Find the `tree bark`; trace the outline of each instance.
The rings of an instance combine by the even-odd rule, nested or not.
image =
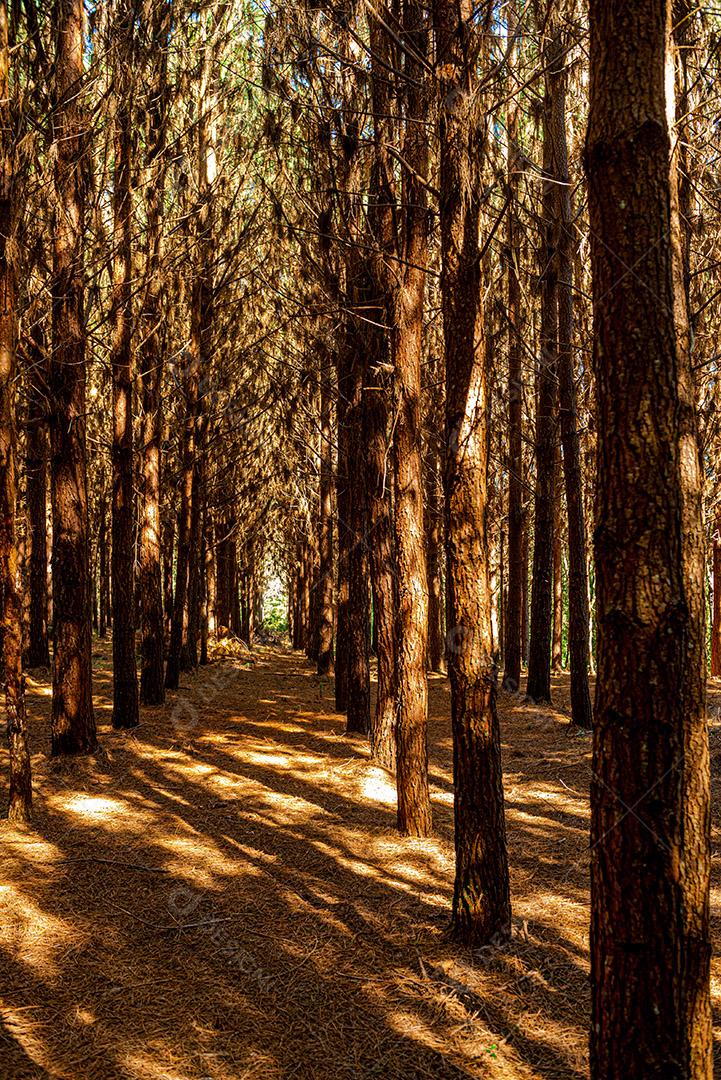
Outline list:
[[[523,554],[524,517],[523,508],[523,380],[522,347],[523,323],[519,277],[521,257],[521,229],[517,218],[518,182],[521,171],[521,161],[518,143],[518,105],[514,94],[508,104],[508,154],[507,169],[508,191],[507,234],[508,390],[508,494],[507,595],[505,619],[503,688],[511,693],[519,690],[521,673],[523,581],[528,566]],[[508,7],[507,30],[509,41],[514,41],[517,25],[515,1]],[[513,71],[517,61],[517,44],[509,47],[508,68]]]
[[[50,667],[48,627],[47,479],[48,454],[47,421],[47,363],[42,332],[39,324],[30,327],[28,338],[28,362],[27,381],[28,403],[25,467],[26,477],[27,528],[29,543],[29,621],[25,661],[28,668]]]
[[[333,450],[331,416],[332,400],[330,358],[324,349],[320,355],[320,479],[318,533],[319,563],[318,646],[317,673],[322,676],[332,675],[334,668],[333,638],[334,624],[333,597]]]
[[[551,668],[553,672],[560,672],[562,667],[563,609],[563,547],[560,532],[561,492],[559,483],[560,479],[560,451],[557,457],[557,477],[554,516],[553,567],[553,622]]]
[[[52,576],[53,580],[53,633],[54,645],[51,723],[53,754],[90,752],[97,745],[93,710],[86,456],[84,281],[85,168],[83,163],[86,120],[81,108],[79,91],[83,83],[84,12],[82,0],[56,0],[54,23],[56,48],[53,123],[55,146],[54,176],[56,208],[53,248],[52,319],[53,345],[49,371],[51,406],[50,422],[52,455],[51,494],[53,524]]]
[[[31,767],[27,731],[24,677],[22,663],[22,603],[18,581],[18,552],[16,531],[17,465],[16,391],[17,363],[16,345],[17,329],[15,272],[7,245],[14,235],[17,191],[14,170],[13,108],[9,83],[10,54],[8,36],[8,16],[6,0],[0,0],[0,296],[2,300],[0,307],[0,587],[2,598],[3,673],[9,750],[10,774],[8,816],[12,821],[29,821],[32,809]]]
[[[355,324],[355,316],[351,315],[347,321],[343,377],[339,381],[339,395],[345,396],[346,404],[344,420],[347,430],[346,482],[349,489],[344,503],[348,513],[347,544],[345,555],[347,560],[348,588],[345,622],[347,641],[346,675],[347,683],[347,731],[368,735],[370,731],[370,590],[365,479],[361,470],[351,464],[363,459],[363,375],[364,353],[362,339]],[[352,303],[357,303],[353,285]]]
[[[431,833],[432,819],[428,780],[427,722],[428,718],[427,660],[428,598],[424,521],[420,405],[421,383],[421,354],[425,292],[425,267],[428,249],[428,218],[426,189],[423,181],[428,169],[428,141],[419,120],[426,117],[429,103],[421,60],[428,51],[428,19],[421,4],[410,0],[403,12],[403,35],[410,48],[405,52],[406,96],[402,157],[409,167],[403,172],[400,202],[405,223],[402,236],[398,236],[396,272],[398,283],[392,294],[392,353],[395,387],[395,421],[393,447],[394,501],[396,650],[395,655],[396,703],[396,764],[399,830],[407,835],[426,836]]]
[[[594,363],[597,397],[598,495],[595,537],[598,657],[593,756],[591,863],[592,907],[591,938],[592,982],[591,1076],[600,1079],[659,1076],[673,1080],[707,1080],[712,1076],[709,986],[709,765],[705,710],[703,579],[703,541],[700,498],[701,483],[679,223],[673,123],[673,60],[670,0],[592,0],[590,7],[591,98],[586,157],[589,191],[594,308]]]
[[[141,442],[141,469],[142,507],[140,533],[139,575],[141,637],[141,665],[140,700],[147,705],[161,705],[165,698],[164,676],[165,646],[161,557],[161,459],[163,416],[161,391],[164,362],[164,353],[161,328],[164,289],[162,277],[162,214],[165,179],[164,155],[168,107],[166,38],[170,17],[170,5],[155,5],[152,33],[152,91],[150,95],[147,123],[146,178],[146,242],[145,287],[140,323],[141,329],[140,368],[142,399]]]
[[[185,417],[182,442],[181,501],[178,523],[178,536],[172,618],[166,665],[165,684],[166,689],[178,689],[181,668],[181,654],[187,622],[187,609],[192,509],[193,480],[196,449],[197,406],[198,401],[200,357],[197,348],[185,358],[183,383],[185,394]],[[196,334],[195,341],[197,347],[198,338]]]
[[[553,154],[549,131],[551,103],[551,90],[547,81],[544,102],[543,196],[542,207],[544,242],[542,248],[541,273],[542,280],[541,353],[537,376],[535,517],[533,566],[531,585],[530,634],[527,688],[527,697],[536,702],[551,702],[550,674],[553,607],[553,570],[554,498],[556,470],[557,338],[557,241],[554,217],[555,201],[555,187],[553,181]],[[559,58],[558,42],[548,38],[544,50],[544,68],[557,63]]]
[[[115,99],[114,134],[113,232],[114,236],[111,362],[113,413],[112,466],[112,566],[111,571],[113,626],[113,701],[112,724],[114,728],[133,728],[139,724],[138,686],[135,653],[135,528],[133,458],[132,293],[132,202],[131,179],[132,145],[131,115],[133,107],[129,74],[132,61],[133,16],[126,0],[118,0],[116,17],[112,28],[113,66],[113,88]]]
[[[511,921],[499,728],[496,710],[496,682],[492,651],[487,528],[489,396],[479,245],[481,184],[479,150],[484,141],[482,102],[479,98],[478,56],[485,25],[474,26],[471,0],[434,0],[437,57],[442,75],[440,87],[441,244],[442,262],[441,290],[446,356],[446,451],[445,474],[447,577],[449,604],[449,667],[454,755],[454,801],[456,868],[453,904],[453,932],[463,941],[478,946],[510,937]]]
[[[352,536],[350,526],[350,495],[349,462],[350,458],[349,433],[346,421],[347,408],[344,346],[341,342],[336,354],[338,393],[336,407],[336,425],[338,446],[336,475],[337,567],[337,616],[335,658],[335,707],[337,712],[345,713],[348,705],[349,630],[348,619],[350,559],[352,546]]]
[[[711,641],[711,675],[716,677],[721,676],[721,511],[716,515],[714,526],[712,556],[712,577],[713,599]]]
[[[573,346],[574,328],[573,272],[574,240],[566,128],[566,104],[567,74],[564,54],[546,75],[552,91],[550,120],[557,186],[556,195],[558,211],[558,354],[559,403],[563,471],[568,522],[568,642],[570,675],[571,721],[577,728],[590,729],[592,725],[592,709],[588,675],[590,649],[589,628],[589,592],[581,457],[578,429]]]
[[[372,326],[368,331],[368,361],[364,391],[364,443],[369,522],[369,545],[377,645],[378,681],[375,712],[372,719],[370,736],[371,756],[383,767],[393,772],[396,766],[395,714],[395,628],[394,593],[393,516],[391,492],[392,474],[389,469],[392,385],[388,372],[388,358],[384,332]],[[371,320],[383,325],[384,311],[382,301],[371,313]]]
[[[427,566],[429,597],[428,620],[428,667],[430,671],[441,674],[446,672],[445,655],[445,641],[443,627],[443,596],[441,567],[443,546],[443,504],[442,481],[439,449],[434,439],[430,452],[426,473],[426,522]]]

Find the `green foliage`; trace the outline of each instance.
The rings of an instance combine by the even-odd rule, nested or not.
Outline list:
[[[287,597],[278,593],[274,593],[265,597],[263,608],[263,627],[269,634],[286,635],[289,631],[287,613]]]

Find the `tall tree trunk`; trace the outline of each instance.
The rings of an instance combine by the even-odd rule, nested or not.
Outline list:
[[[426,117],[429,103],[421,60],[428,48],[428,19],[420,2],[409,0],[404,10],[404,37],[411,49],[405,52],[405,73],[408,80],[403,148],[403,157],[408,166],[402,176],[401,205],[405,223],[396,270],[400,284],[393,290],[392,349],[396,399],[393,449],[396,610],[396,762],[399,830],[409,835],[426,836],[431,833],[432,819],[428,780],[427,721],[428,715],[427,669],[428,599],[424,522],[421,440],[421,355],[425,290],[425,267],[428,250],[428,220],[426,190],[423,181],[428,169],[428,141],[419,119]]]
[[[110,585],[109,572],[109,556],[107,538],[107,508],[105,491],[102,489],[99,501],[98,543],[97,548],[98,574],[98,599],[99,617],[98,634],[101,639],[106,638],[108,626]]]
[[[192,526],[192,499],[196,444],[197,406],[199,390],[199,370],[200,358],[197,350],[198,338],[196,334],[195,339],[196,347],[186,359],[183,382],[185,394],[185,417],[182,442],[182,460],[180,489],[181,501],[178,523],[178,535],[176,561],[176,570],[171,627],[166,666],[165,685],[166,689],[178,689],[181,668],[181,654],[184,638],[184,631],[187,627],[187,611],[190,545]]]
[[[144,704],[157,705],[164,703],[165,693],[164,682],[165,644],[161,558],[161,457],[163,418],[161,393],[164,359],[161,326],[163,300],[162,261],[162,213],[165,182],[164,154],[168,107],[166,39],[171,11],[170,5],[157,4],[154,9],[152,39],[154,50],[151,89],[147,119],[146,183],[146,241],[145,288],[140,322],[141,326],[140,370],[142,394],[141,448],[142,504],[140,535],[139,572],[141,639],[141,665],[140,698]]]
[[[350,526],[350,438],[346,418],[348,407],[346,383],[345,345],[340,343],[336,356],[338,392],[336,407],[336,425],[338,445],[336,475],[337,595],[335,665],[335,707],[338,712],[345,713],[348,703],[349,628],[348,623],[349,581],[352,536]]]
[[[29,668],[48,667],[50,662],[48,631],[47,488],[48,443],[47,438],[47,366],[42,331],[36,323],[29,329],[27,382],[28,402],[25,467],[26,479],[27,524],[29,547],[29,621],[25,660]]]
[[[198,642],[200,634],[200,617],[202,586],[201,576],[203,568],[202,551],[202,506],[203,498],[202,461],[204,438],[204,418],[199,418],[197,436],[198,448],[194,464],[191,521],[186,632],[181,653],[181,670],[192,671],[198,667]]]
[[[522,650],[522,613],[524,582],[527,565],[523,551],[524,518],[523,507],[523,416],[522,313],[519,274],[521,258],[521,229],[518,219],[518,183],[521,170],[521,156],[519,152],[518,113],[517,98],[511,86],[511,98],[508,105],[508,150],[507,171],[508,189],[507,234],[508,398],[508,579],[505,619],[503,689],[515,693],[520,687]],[[508,7],[507,26],[509,45],[508,65],[511,72],[515,71],[518,50],[514,40],[517,30],[516,0],[511,0]]]
[[[570,676],[571,722],[582,730],[592,727],[592,709],[588,677],[590,645],[589,632],[589,604],[586,539],[581,458],[578,430],[573,346],[574,326],[573,274],[574,242],[566,127],[566,100],[567,76],[564,54],[546,76],[553,88],[550,120],[557,186],[558,225],[558,367],[561,440],[568,524],[568,596],[569,600],[568,637]]]
[[[454,755],[454,799],[456,870],[453,904],[453,930],[461,940],[477,946],[509,937],[511,922],[499,727],[496,710],[496,684],[492,648],[487,529],[489,400],[479,243],[481,185],[479,148],[483,143],[483,116],[478,73],[478,55],[487,25],[475,26],[471,0],[433,0],[438,60],[442,74],[440,89],[440,123],[442,295],[446,361],[446,452],[445,473],[447,572],[449,603],[449,667]]]
[[[168,513],[166,523],[161,532],[162,542],[161,546],[162,554],[163,596],[164,642],[169,644],[172,627],[172,621],[174,606],[173,577],[173,561],[175,541],[175,515],[172,511]]]
[[[427,468],[426,499],[426,524],[427,566],[429,597],[428,620],[428,669],[436,673],[445,673],[445,644],[443,626],[442,556],[443,546],[443,505],[442,480],[439,449],[434,439],[431,449]]]
[[[331,421],[332,396],[331,385],[330,356],[323,349],[320,354],[320,477],[318,533],[319,565],[318,646],[317,671],[319,675],[331,675],[334,669],[333,638],[334,624],[333,601],[333,437]]]
[[[16,343],[16,285],[13,264],[8,251],[8,243],[14,235],[16,188],[14,169],[13,111],[9,78],[10,56],[6,0],[0,0],[0,294],[3,300],[0,310],[0,588],[2,595],[2,627],[4,682],[10,770],[8,818],[15,821],[28,821],[31,815],[32,803],[31,767],[27,733],[24,678],[22,664],[22,603],[19,588],[16,522],[17,482],[17,436],[15,402],[17,366]]]
[[[113,413],[112,466],[112,526],[113,702],[112,723],[114,728],[132,728],[139,724],[139,710],[135,647],[134,539],[135,535],[133,456],[132,307],[132,203],[131,180],[132,140],[131,122],[132,106],[130,73],[134,19],[127,0],[117,0],[117,12],[112,31],[115,54],[113,58],[113,87],[115,99],[114,142],[113,228],[114,236],[111,361]]]
[[[673,123],[671,0],[592,0],[590,7],[591,90],[586,162],[589,183],[598,437],[598,502],[595,534],[598,657],[593,756],[591,862],[592,908],[591,937],[592,983],[591,1076],[600,1079],[656,1076],[677,1080],[709,1080],[712,1074],[709,987],[709,765],[705,710],[703,579],[703,540],[700,501],[700,472],[678,212]]]
[[[541,355],[537,374],[535,524],[533,564],[531,587],[530,634],[527,687],[527,695],[534,702],[551,702],[550,675],[553,608],[553,562],[554,502],[556,467],[557,342],[558,332],[556,227],[554,217],[556,194],[553,179],[553,149],[550,137],[551,89],[547,79],[544,102],[543,198],[542,211],[544,240],[541,259],[542,295],[541,322]],[[559,60],[558,40],[548,38],[544,50],[544,68],[557,64]]]
[[[344,423],[347,427],[347,478],[348,492],[345,502],[348,513],[348,595],[345,619],[347,639],[347,658],[346,663],[347,695],[346,710],[348,731],[368,735],[370,730],[370,590],[367,521],[366,479],[362,471],[351,464],[362,460],[363,446],[363,376],[364,352],[362,339],[355,324],[355,316],[349,316],[348,322],[343,379],[339,381],[339,395],[343,394],[346,400]]]
[[[54,176],[56,207],[53,247],[52,322],[53,346],[49,368],[49,384],[52,407],[50,422],[52,455],[51,494],[53,525],[53,630],[54,648],[51,723],[53,754],[89,752],[97,745],[93,710],[86,456],[84,265],[85,168],[83,164],[86,120],[80,105],[80,89],[83,83],[84,12],[82,0],[56,0],[54,21],[56,50],[53,121],[55,148]]]
[[[368,362],[366,374],[363,441],[365,449],[365,461],[369,522],[369,542],[377,647],[378,683],[375,709],[371,725],[371,756],[384,768],[394,772],[396,766],[394,681],[395,639],[393,538],[393,525],[391,491],[392,477],[389,473],[391,406],[392,389],[388,373],[388,360],[384,333],[373,326],[368,332]],[[372,314],[371,319],[382,325],[384,311],[382,301]]]
[[[711,676],[721,676],[721,511],[716,516],[714,524],[713,543],[712,583],[713,593],[712,625],[711,630]]]
[[[553,621],[551,663],[552,671],[559,672],[562,666],[563,608],[563,548],[560,530],[561,499],[560,480],[560,451],[557,455],[557,477],[554,516],[553,565]]]

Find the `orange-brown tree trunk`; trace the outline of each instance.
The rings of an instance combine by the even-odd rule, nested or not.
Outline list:
[[[25,663],[29,668],[48,667],[50,662],[48,628],[47,475],[48,465],[47,398],[47,363],[41,326],[36,322],[29,330],[27,347],[28,355],[27,383],[28,403],[25,462],[29,575],[28,580],[29,594],[28,599],[29,615],[27,640],[25,644]]]
[[[405,53],[405,72],[407,80],[403,158],[409,167],[403,174],[400,201],[405,224],[397,249],[399,282],[392,295],[392,356],[395,379],[395,421],[393,446],[396,615],[395,679],[396,683],[396,764],[399,830],[403,833],[420,836],[430,835],[432,820],[428,781],[427,721],[428,713],[427,663],[428,605],[421,441],[421,355],[428,233],[427,197],[423,181],[428,169],[428,140],[419,121],[427,115],[428,97],[421,60],[428,52],[428,21],[422,4],[409,0],[403,10],[403,33],[409,47]]]
[[[111,577],[113,624],[113,702],[112,723],[114,728],[132,728],[139,724],[138,686],[135,653],[135,536],[133,442],[132,301],[132,200],[131,181],[132,147],[131,115],[133,106],[130,73],[134,19],[127,0],[117,0],[116,13],[112,28],[113,86],[115,111],[113,141],[114,145],[113,222],[114,237],[111,360],[113,415],[112,459],[112,522]]]
[[[53,121],[55,148],[54,176],[56,208],[53,242],[52,327],[53,346],[49,368],[51,451],[51,493],[53,528],[52,573],[54,658],[51,720],[52,754],[89,752],[97,745],[92,693],[91,623],[86,464],[86,394],[84,292],[85,145],[87,122],[80,103],[84,74],[84,10],[82,0],[56,0],[54,21],[56,52]]]
[[[711,637],[711,676],[721,676],[721,512],[716,517],[714,525],[712,556],[712,577],[713,599]]]
[[[334,669],[333,635],[334,629],[333,574],[333,438],[331,419],[332,400],[330,358],[326,350],[322,350],[320,357],[320,464],[318,542],[319,555],[318,608],[318,644],[317,671],[319,675],[331,675]]]
[[[536,478],[534,498],[534,536],[531,590],[527,695],[534,701],[551,702],[550,676],[553,623],[553,584],[554,506],[556,467],[557,364],[557,235],[554,217],[556,194],[553,178],[553,151],[550,139],[546,137],[551,106],[550,89],[547,83],[544,104],[543,195],[542,201],[543,241],[541,252],[541,352],[537,374],[536,417]],[[544,67],[559,63],[558,42],[549,38],[544,49]]]
[[[521,661],[524,653],[522,639],[522,613],[525,575],[527,571],[523,548],[524,522],[523,497],[523,413],[522,312],[519,276],[521,257],[521,228],[518,219],[518,186],[521,169],[521,156],[519,152],[518,105],[511,86],[511,97],[508,106],[507,150],[508,204],[506,241],[507,249],[508,382],[508,494],[507,595],[504,625],[504,659],[503,688],[511,693],[520,689]],[[514,76],[517,63],[517,45],[515,41],[517,14],[515,0],[509,0],[506,30],[511,42],[508,59],[509,70]]]
[[[162,257],[162,211],[165,182],[164,153],[168,112],[167,50],[163,45],[170,18],[170,6],[155,5],[152,28],[153,54],[150,58],[152,86],[147,117],[146,169],[146,242],[145,285],[141,315],[140,375],[142,404],[141,425],[141,510],[138,581],[140,596],[141,651],[140,699],[146,705],[160,705],[165,699],[164,675],[165,645],[161,556],[161,455],[163,418],[161,393],[164,359],[161,325],[163,302]]]
[[[13,264],[8,251],[8,243],[14,235],[16,188],[14,168],[13,111],[9,74],[10,62],[7,2],[0,0],[0,295],[2,299],[0,306],[0,590],[2,597],[2,634],[5,701],[9,750],[10,773],[8,817],[16,821],[28,821],[31,815],[32,803],[31,767],[27,733],[24,677],[22,663],[22,603],[18,585],[18,551],[16,530],[17,474],[16,385],[17,367],[16,340],[16,286]]]
[[[499,728],[496,709],[496,683],[493,653],[487,526],[489,418],[488,378],[479,245],[481,185],[479,147],[483,145],[483,116],[478,73],[482,36],[489,28],[482,23],[475,25],[471,0],[434,0],[437,60],[442,74],[440,89],[440,121],[442,296],[446,362],[446,447],[445,480],[448,605],[448,650],[454,754],[454,803],[456,870],[453,903],[453,931],[464,942],[481,945],[509,937],[511,921]]]
[[[589,195],[594,308],[594,363],[597,396],[598,488],[595,540],[598,656],[591,797],[592,977],[591,1077],[598,1080],[659,1076],[673,1080],[709,1080],[713,1072],[709,992],[709,763],[705,708],[703,558],[700,469],[677,198],[670,0],[592,0],[590,7],[590,112],[586,154]]]
[[[566,128],[566,103],[567,81],[566,56],[563,52],[558,63],[548,71],[546,77],[551,88],[550,139],[553,148],[558,230],[558,367],[561,444],[563,453],[563,477],[568,520],[568,644],[570,675],[571,722],[582,730],[592,727],[592,709],[588,676],[590,647],[587,560],[582,471],[578,429],[574,361],[573,259],[575,247],[572,214]]]

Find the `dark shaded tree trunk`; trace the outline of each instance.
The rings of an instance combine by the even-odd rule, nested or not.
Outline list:
[[[374,327],[368,330],[368,362],[364,392],[364,440],[369,523],[369,546],[377,647],[378,681],[376,703],[370,733],[371,755],[381,766],[393,772],[396,766],[395,723],[395,623],[394,600],[393,527],[391,490],[392,476],[389,472],[392,387],[388,372],[388,359],[384,333]],[[372,313],[371,319],[382,326],[384,314],[382,305]]]
[[[712,1074],[709,986],[709,760],[705,711],[703,560],[700,469],[684,285],[669,79],[673,67],[670,0],[592,0],[590,7],[591,82],[586,164],[589,184],[597,407],[598,497],[595,535],[598,659],[593,755],[591,861],[592,909],[591,934],[592,988],[591,1077],[600,1079],[659,1076],[673,1080],[709,1080]]]
[[[175,542],[175,514],[171,511],[168,515],[166,523],[161,533],[161,538],[163,585],[164,640],[168,645],[170,637],[174,604],[173,583],[173,562]]]
[[[52,575],[53,579],[53,686],[51,720],[52,754],[89,752],[97,745],[93,710],[86,453],[84,282],[84,251],[85,169],[83,163],[86,120],[81,110],[79,90],[83,82],[84,13],[82,0],[56,0],[54,19],[56,51],[53,122],[55,146],[54,173],[56,208],[53,242],[52,329],[53,346],[49,368],[51,452],[51,494],[53,525]]]
[[[199,667],[198,644],[200,636],[203,561],[202,554],[202,525],[204,494],[203,490],[205,417],[201,415],[198,419],[197,435],[198,447],[193,472],[193,484],[188,582],[187,618],[185,638],[181,652],[181,670],[192,671]]]
[[[487,528],[489,413],[487,356],[481,294],[479,236],[481,184],[479,150],[484,141],[482,104],[478,82],[478,55],[486,25],[474,25],[471,0],[434,0],[438,69],[443,72],[440,88],[440,123],[442,295],[446,360],[446,446],[445,479],[449,646],[448,650],[454,754],[454,804],[456,871],[453,902],[453,928],[458,939],[477,946],[509,938],[511,922],[499,727],[496,710],[496,680],[493,659]]]
[[[427,469],[426,498],[426,532],[428,585],[429,595],[428,618],[428,669],[436,673],[445,673],[445,643],[443,627],[443,610],[444,606],[442,582],[443,518],[442,471],[438,447],[434,440],[431,450]]]
[[[114,235],[111,360],[113,415],[112,461],[112,528],[113,694],[112,724],[114,728],[133,728],[140,722],[135,647],[135,552],[134,548],[135,526],[133,478],[133,385],[131,345],[132,339],[132,207],[131,174],[132,146],[131,115],[133,107],[129,75],[132,58],[133,16],[126,0],[118,0],[113,28],[113,88],[115,100],[114,141],[113,227]]]
[[[28,404],[25,465],[26,477],[27,527],[29,545],[29,619],[25,661],[29,668],[48,667],[50,663],[48,630],[47,487],[48,444],[47,433],[47,366],[42,331],[36,323],[30,329],[28,337],[28,369],[27,376]]]
[[[554,514],[553,567],[553,620],[551,666],[552,672],[559,672],[562,668],[563,608],[563,548],[560,527],[562,493],[560,483],[561,479],[560,468],[560,445],[557,449],[556,476],[556,488]]]
[[[370,731],[370,588],[367,525],[366,479],[361,470],[349,465],[363,459],[363,371],[364,357],[363,342],[354,323],[354,316],[349,316],[342,379],[339,377],[339,397],[344,396],[346,404],[344,422],[347,428],[347,495],[345,499],[349,527],[347,531],[348,595],[345,619],[345,629],[347,636],[347,654],[346,667],[347,693],[346,710],[348,731],[368,735]]]
[[[717,677],[721,675],[721,513],[718,513],[715,519],[714,526],[712,556],[712,577],[713,599],[711,637],[711,667],[710,674]]]
[[[508,492],[507,596],[504,629],[504,662],[503,689],[515,693],[520,687],[522,648],[522,616],[524,577],[527,572],[527,553],[524,561],[523,544],[524,524],[523,501],[523,380],[522,347],[523,322],[519,276],[521,257],[521,231],[517,216],[518,186],[521,164],[518,143],[518,107],[514,96],[508,105],[508,160],[507,263],[508,368]],[[508,10],[508,35],[511,40],[516,32],[516,3],[510,3]],[[515,44],[508,55],[509,70],[514,70],[518,58]]]
[[[9,80],[10,57],[6,0],[0,0],[0,295],[3,301],[0,307],[0,586],[2,605],[3,674],[10,764],[8,818],[14,821],[30,820],[32,805],[31,767],[27,733],[24,677],[22,663],[22,602],[18,584],[18,551],[16,530],[17,474],[17,437],[15,400],[17,369],[16,338],[16,285],[13,265],[8,253],[8,241],[14,236],[17,190],[14,173],[13,106],[11,102]]]
[[[338,391],[336,410],[336,426],[338,443],[336,477],[337,561],[337,594],[335,664],[335,707],[338,712],[346,712],[348,704],[349,629],[348,620],[350,560],[353,545],[350,524],[351,507],[349,469],[350,447],[350,437],[346,419],[348,408],[344,354],[344,347],[341,343],[336,354]]]
[[[182,442],[182,463],[180,488],[181,502],[178,520],[178,534],[175,583],[171,625],[166,666],[165,689],[178,689],[181,668],[181,652],[184,640],[184,632],[187,628],[187,607],[191,534],[192,530],[192,501],[196,443],[197,408],[199,389],[199,366],[200,358],[196,348],[186,359],[183,382],[185,394],[185,417]],[[198,340],[197,335],[194,341],[197,347]]]
[[[318,533],[319,565],[318,598],[318,644],[317,673],[323,676],[332,675],[334,668],[333,636],[334,626],[333,597],[333,438],[331,419],[332,397],[330,362],[329,356],[324,349],[320,355],[320,479]]]
[[[589,601],[581,455],[579,442],[573,349],[574,325],[573,273],[574,241],[566,129],[566,100],[567,78],[564,54],[546,76],[553,89],[550,120],[555,169],[558,216],[558,364],[560,425],[563,456],[563,473],[568,521],[568,641],[570,676],[571,722],[582,730],[592,727],[592,709],[588,676],[590,648],[589,629]]]
[[[102,640],[106,637],[109,623],[110,591],[109,562],[110,564],[107,535],[107,500],[104,491],[100,495],[97,556],[98,564],[98,600],[99,618],[98,635]]]
[[[557,265],[555,211],[556,194],[553,179],[553,151],[549,132],[551,104],[550,89],[547,81],[544,102],[543,200],[542,207],[544,241],[541,250],[541,354],[537,374],[536,426],[536,477],[534,503],[534,545],[531,587],[530,628],[527,695],[533,702],[551,702],[550,674],[553,621],[553,578],[554,500],[556,471],[557,339]],[[547,40],[544,50],[544,68],[559,63],[559,49],[557,40]]]
[[[170,17],[170,5],[155,5],[152,39],[154,46],[152,84],[147,115],[146,188],[146,281],[140,320],[141,330],[140,367],[142,399],[141,456],[142,511],[140,532],[139,577],[141,637],[141,664],[140,699],[146,705],[158,705],[164,703],[165,638],[161,557],[161,458],[163,418],[161,393],[164,359],[161,325],[163,301],[161,220],[165,182],[164,154],[168,107],[166,38]]]

